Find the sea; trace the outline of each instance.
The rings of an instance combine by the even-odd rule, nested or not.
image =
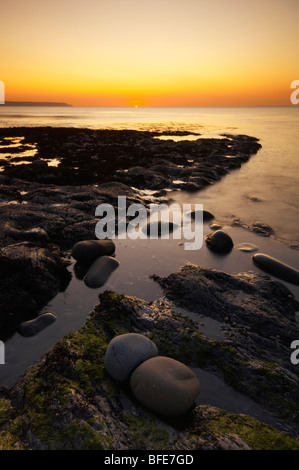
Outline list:
[[[116,257],[121,264],[101,289],[90,289],[74,275],[73,262],[69,268],[72,273],[72,279],[66,291],[58,294],[41,312],[52,311],[57,314],[57,321],[35,337],[25,338],[16,333],[5,344],[5,365],[0,365],[0,385],[10,386],[19,379],[28,366],[38,360],[64,335],[82,326],[91,310],[98,302],[98,295],[106,289],[135,296],[148,301],[156,301],[162,294],[160,287],[152,280],[151,275],[167,276],[189,263],[220,270],[233,274],[239,272],[262,272],[252,261],[252,252],[240,249],[245,244],[278,259],[299,270],[299,106],[281,107],[187,107],[140,107],[136,108],[74,107],[34,107],[0,106],[0,127],[27,127],[46,126],[100,129],[131,129],[163,132],[170,131],[185,131],[191,134],[183,139],[206,138],[220,138],[224,134],[244,134],[258,138],[262,148],[238,169],[233,170],[218,182],[195,193],[176,191],[167,194],[171,200],[178,203],[198,203],[215,215],[214,221],[230,234],[234,241],[234,249],[228,255],[220,257],[212,253],[204,244],[200,250],[187,251],[179,240],[116,240]],[[271,418],[254,402],[231,389],[212,374],[201,370],[196,372],[205,385],[199,397],[199,404],[212,404],[231,412],[246,413],[271,424]],[[208,318],[201,318],[202,333],[215,338],[221,338],[221,324]],[[256,222],[267,224],[274,230],[270,237],[261,236],[243,227],[250,226]],[[299,301],[299,287],[281,280],[295,296]],[[208,224],[204,224],[204,236],[212,231]],[[180,140],[182,136],[174,135],[166,137]],[[196,138],[193,133],[201,133]],[[192,314],[179,310],[185,314]]]

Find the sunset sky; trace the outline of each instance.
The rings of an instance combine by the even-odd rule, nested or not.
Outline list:
[[[0,79],[5,83],[5,97],[7,101],[62,101],[79,106],[225,106],[290,105],[290,83],[299,78],[299,36],[298,32],[299,10],[299,0],[0,0]]]

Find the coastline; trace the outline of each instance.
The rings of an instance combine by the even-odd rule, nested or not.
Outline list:
[[[122,131],[107,131],[43,128],[0,129],[1,145],[4,137],[25,137],[21,145],[21,152],[32,151],[36,152],[26,157],[29,164],[13,165],[24,158],[16,153],[4,163],[5,172],[1,174],[0,186],[3,212],[1,223],[1,252],[2,274],[9,277],[2,287],[3,311],[10,313],[1,325],[4,339],[17,330],[20,322],[34,318],[43,306],[58,292],[67,288],[69,277],[70,249],[79,240],[94,239],[95,218],[93,209],[102,202],[116,206],[117,195],[126,195],[128,203],[169,202],[168,193],[175,190],[194,192],[211,185],[233,169],[238,168],[260,149],[260,145],[255,137],[224,135],[220,139],[188,140],[177,141],[161,140],[158,132]],[[279,307],[270,335],[278,338],[272,343],[260,337],[255,346],[248,341],[248,333],[253,327],[247,323],[235,328],[238,318],[228,318],[224,313],[217,319],[226,322],[226,341],[220,345],[201,337],[200,341],[206,354],[207,348],[216,363],[221,377],[235,388],[240,386],[235,379],[240,374],[244,379],[242,393],[246,393],[272,412],[276,409],[282,416],[277,426],[296,438],[299,427],[292,421],[291,408],[286,411],[286,402],[278,404],[276,399],[282,391],[273,384],[288,381],[289,401],[295,404],[292,397],[298,390],[296,371],[289,363],[288,343],[295,335],[294,313],[299,306],[286,289],[279,290],[275,282],[262,275],[252,277],[248,282],[232,276],[229,283],[236,283],[237,288],[233,287],[228,305],[235,305],[236,311],[247,306],[244,297],[235,298],[233,291],[248,293],[255,284],[257,296],[267,288],[271,293],[273,305],[289,298],[290,303]],[[45,383],[52,378],[52,372],[63,380],[60,371],[56,369],[58,356],[66,360],[66,371],[72,371],[73,342],[79,336],[84,348],[85,332],[99,323],[99,317],[93,313],[91,323],[70,335],[70,350],[67,350],[67,338],[63,340],[10,391],[2,390],[2,404],[7,406],[7,423],[16,421],[15,413],[25,413],[24,445],[30,448],[62,448],[61,437],[48,442],[36,428],[35,419],[47,421],[44,407],[33,417],[30,411],[30,398],[27,403],[19,398],[28,387],[30,376],[34,377],[31,395],[36,394],[35,387],[42,376]],[[190,360],[190,352],[197,349],[185,336],[186,345],[178,341],[173,351],[166,350],[167,332],[171,343],[174,337],[171,328],[182,332],[191,325],[180,324],[175,314],[161,310],[168,317],[169,325],[156,331],[148,327],[142,310],[147,309],[153,316],[156,308],[144,304],[137,316],[129,325],[112,325],[117,320],[107,312],[112,307],[129,318],[135,315],[134,309],[142,300],[120,297],[106,294],[95,311],[102,310],[110,327],[101,333],[103,351],[108,338],[122,331],[139,330],[155,336],[162,354],[166,352],[198,367],[198,362]],[[188,449],[205,447],[208,442],[194,443],[190,438],[203,415],[217,412],[199,407],[192,411],[192,424],[185,425],[184,444]],[[130,436],[128,410],[118,408],[117,413],[111,409],[104,413],[115,429],[120,430],[117,420],[127,415],[122,424],[127,426],[127,434],[119,437],[125,448],[134,448],[134,440]],[[97,427],[91,425],[91,443],[82,442],[80,446],[92,445],[113,448],[117,443],[111,439],[111,431],[104,429],[109,438],[98,441]],[[113,384],[101,369],[106,385],[101,390],[103,400],[108,401],[106,387],[118,396],[124,392]],[[145,423],[157,432],[156,421],[152,415],[144,416],[142,407],[137,407],[140,426]],[[78,420],[82,420],[72,408],[67,427],[73,429],[68,446],[77,432]],[[227,447],[246,448],[246,441],[228,438]],[[222,441],[212,433],[214,448],[226,448]],[[265,397],[270,387],[274,387],[273,399],[269,406]],[[90,376],[86,380],[93,381],[94,361],[99,359],[94,357],[90,361]],[[211,289],[211,295],[221,289],[219,278]],[[280,323],[280,315],[285,315],[292,328]],[[77,386],[82,387],[82,377],[78,371],[75,373]],[[99,392],[91,387],[91,391],[82,391],[85,398]],[[19,286],[18,299],[14,300],[13,284]],[[12,435],[10,445],[20,445],[19,439]],[[162,445],[153,438],[148,440],[148,446]],[[278,345],[283,357],[273,356],[273,352]],[[180,133],[182,138],[192,135],[197,138],[192,132]],[[233,349],[237,346],[241,349],[240,358]],[[213,274],[213,270],[206,270],[208,280]],[[260,301],[262,311],[265,306],[262,293]],[[248,365],[239,369],[246,356]],[[260,358],[261,343],[264,350],[264,358]],[[182,285],[180,302],[184,301]],[[190,309],[196,311],[196,301]],[[254,331],[254,335],[260,336],[260,331]],[[168,439],[166,446],[173,448]],[[188,293],[186,300],[193,300]],[[257,319],[262,314],[256,311]],[[16,410],[11,403],[17,403]]]

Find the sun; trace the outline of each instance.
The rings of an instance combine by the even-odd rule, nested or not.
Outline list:
[[[146,104],[145,100],[139,99],[130,99],[132,100],[128,100],[128,104],[133,107],[136,108],[138,108],[144,106]]]

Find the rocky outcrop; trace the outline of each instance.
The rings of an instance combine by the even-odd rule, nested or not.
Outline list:
[[[65,289],[70,279],[70,274],[67,268],[67,263],[61,256],[60,250],[58,246],[54,245],[44,247],[28,242],[20,243],[10,244],[0,249],[0,275],[1,279],[0,288],[0,330],[2,339],[17,329],[21,322],[31,319],[37,315],[38,311],[60,291]]]

